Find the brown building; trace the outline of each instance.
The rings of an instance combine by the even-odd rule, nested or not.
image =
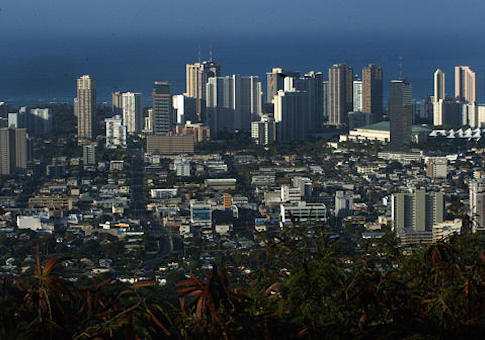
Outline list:
[[[383,111],[383,73],[382,68],[378,67],[373,64],[370,64],[362,69],[362,111],[368,113],[373,113],[376,122],[381,120]]]
[[[22,171],[27,168],[28,154],[26,129],[22,128],[21,129],[9,128],[0,128],[0,175],[6,175],[13,174],[18,171]]]
[[[185,124],[185,126],[177,126],[176,128],[176,132],[185,135],[189,135],[193,136],[195,144],[196,143],[198,143],[210,140],[210,129],[207,125],[199,123],[193,124],[190,121]]]
[[[147,138],[147,153],[152,154],[169,154],[190,153],[194,153],[194,137],[190,135],[148,135]]]
[[[68,211],[72,210],[75,202],[72,198],[65,197],[61,196],[37,196],[29,199],[29,208],[45,208],[62,209]]]

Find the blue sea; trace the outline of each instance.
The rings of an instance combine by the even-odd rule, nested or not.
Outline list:
[[[167,80],[172,83],[174,95],[185,91],[185,64],[197,61],[200,55],[203,60],[209,58],[209,50],[212,45],[214,60],[221,63],[224,74],[258,75],[266,86],[266,73],[274,67],[278,67],[305,72],[312,70],[323,72],[326,79],[329,66],[335,63],[346,63],[352,66],[355,74],[361,74],[361,68],[371,62],[383,67],[386,82],[399,76],[399,65],[401,56],[403,76],[413,84],[413,95],[417,100],[433,92],[433,73],[436,68],[444,69],[447,77],[447,92],[452,94],[454,84],[453,65],[470,65],[477,73],[479,81],[479,99],[485,99],[484,76],[485,72],[484,37],[441,36],[396,34],[367,34],[357,33],[290,35],[269,34],[237,36],[178,36],[153,35],[149,36],[71,37],[48,37],[40,38],[0,36],[0,101],[6,101],[15,105],[30,105],[52,102],[71,102],[75,95],[75,79],[81,75],[88,74],[96,78],[98,103],[110,102],[112,92],[118,90],[136,91],[144,94],[145,104],[149,106],[152,85],[155,80]]]

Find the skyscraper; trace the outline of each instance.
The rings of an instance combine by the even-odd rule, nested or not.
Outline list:
[[[112,93],[112,111],[115,115],[116,114],[122,115],[122,106],[123,108],[122,102],[122,98],[123,92],[119,91],[115,91],[117,92]]]
[[[271,72],[267,72],[267,103],[271,103],[274,97],[279,91],[284,89],[284,79],[288,77],[299,78],[300,74],[299,72],[290,71],[284,70],[281,68],[273,68]]]
[[[237,75],[222,77],[210,78],[207,84],[207,122],[213,132],[217,133],[222,131],[231,132],[238,130],[250,131],[252,118],[254,116],[258,116],[262,114],[262,97],[261,84],[258,77],[251,76],[247,77],[242,77]]]
[[[8,175],[16,173],[14,172],[25,170],[27,166],[28,155],[27,144],[27,134],[25,128],[0,128],[0,175]]]
[[[291,91],[287,91],[279,90],[274,99],[274,121],[278,124],[277,133],[277,139],[282,141],[303,140],[305,139],[307,131],[308,120],[310,119],[308,93],[304,91],[299,91],[295,90]]]
[[[381,120],[383,111],[383,69],[373,64],[370,64],[362,69],[362,111],[364,112],[371,113],[375,116],[375,120]]]
[[[276,140],[276,134],[277,124],[272,117],[267,115],[263,115],[260,121],[253,121],[252,124],[251,133],[252,137],[258,145],[267,145],[271,143]]]
[[[196,98],[196,112],[199,119],[201,121],[205,119],[206,100],[206,85],[209,78],[222,76],[221,65],[211,61],[205,61],[192,64],[186,64],[186,96]]]
[[[437,69],[434,74],[434,101],[437,102],[442,99],[444,100],[445,98],[445,74],[441,69]]]
[[[458,100],[469,103],[475,103],[477,100],[477,81],[475,72],[468,66],[455,66],[455,96]]]
[[[363,82],[360,80],[354,80],[353,83],[353,111],[356,112],[363,111],[363,95],[362,97]]]
[[[341,126],[347,124],[347,114],[353,110],[353,72],[352,68],[344,64],[335,64],[329,69],[328,92],[328,104],[329,124],[340,127]]]
[[[171,86],[168,81],[155,81],[152,93],[152,105],[153,113],[152,130],[154,134],[165,134],[171,132],[174,125],[174,119],[172,111],[172,103]]]
[[[127,128],[127,132],[130,134],[139,133],[143,128],[144,123],[143,118],[143,98],[141,93],[126,92],[122,94],[122,113],[123,123]]]
[[[77,96],[75,100],[75,110],[78,120],[78,141],[81,142],[84,140],[93,140],[93,126],[95,118],[96,102],[96,82],[88,75],[84,75],[77,79]]]
[[[309,112],[306,129],[308,131],[315,131],[319,129],[323,126],[323,73],[311,71],[307,73],[302,77],[298,78],[293,78],[293,86],[295,90],[308,92],[308,98],[309,102],[308,106]]]
[[[411,85],[406,81],[402,79],[397,80],[392,80],[390,84],[389,99],[390,128],[391,140],[391,151],[396,152],[405,152],[409,151],[411,143],[412,113],[413,115],[412,89]]]

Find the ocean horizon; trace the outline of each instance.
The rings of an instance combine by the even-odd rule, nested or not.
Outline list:
[[[0,35],[4,47],[0,53],[0,100],[16,105],[30,105],[63,102],[71,103],[76,93],[76,78],[84,74],[89,74],[97,80],[97,100],[99,104],[111,102],[111,93],[117,90],[142,92],[145,106],[150,105],[152,83],[158,80],[168,80],[172,83],[173,95],[185,92],[185,64],[198,61],[200,48],[200,59],[209,60],[209,51],[212,45],[213,60],[221,64],[223,75],[239,74],[260,76],[264,90],[266,86],[266,75],[274,66],[305,73],[312,70],[323,72],[325,79],[328,79],[328,68],[335,63],[345,63],[353,67],[354,73],[360,76],[362,68],[371,62],[383,67],[386,99],[389,80],[399,77],[400,61],[402,56],[402,75],[413,85],[413,98],[421,99],[433,92],[433,72],[440,67],[446,74],[446,91],[452,95],[454,90],[454,65],[469,65],[477,72],[479,100],[485,99],[485,65],[483,37],[459,37],[432,35],[382,34],[359,34],[343,33],[338,35],[324,34],[292,35],[288,34],[204,37],[198,36],[121,36],[113,35],[109,37],[52,37],[45,39],[27,37],[13,39]]]

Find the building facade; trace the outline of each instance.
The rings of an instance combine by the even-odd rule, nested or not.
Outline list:
[[[347,124],[347,114],[353,110],[353,72],[352,68],[344,64],[335,64],[329,69],[328,88],[328,113],[329,117],[328,124],[339,127]]]
[[[412,114],[413,114],[412,87],[408,82],[402,79],[397,80],[392,80],[390,84],[389,99],[390,129],[391,146],[390,147],[391,151],[396,152],[406,152],[410,150],[411,140]]]
[[[172,101],[171,86],[168,81],[155,81],[152,93],[152,122],[151,126],[153,134],[166,134],[172,132],[174,124],[174,119],[172,109]]]
[[[93,140],[93,125],[95,120],[96,100],[96,81],[88,75],[84,75],[77,79],[77,95],[74,106],[75,114],[78,119],[78,141],[81,142],[85,140]]]

